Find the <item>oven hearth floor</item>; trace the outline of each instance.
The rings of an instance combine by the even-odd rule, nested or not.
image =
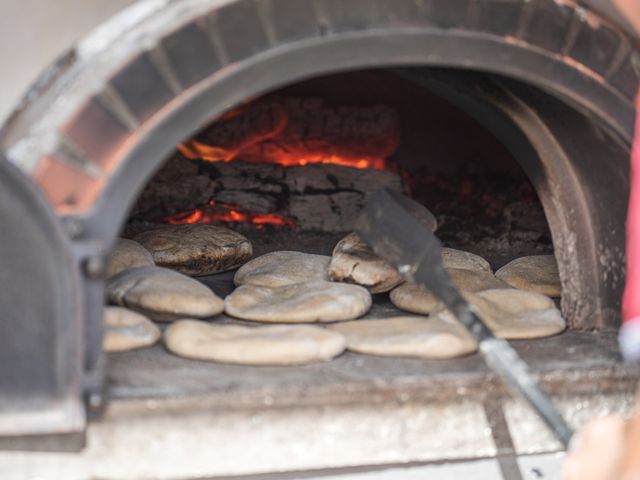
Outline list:
[[[161,343],[152,348],[109,355],[108,374],[109,398],[152,398],[198,396],[206,395],[209,404],[225,407],[257,407],[267,405],[315,405],[329,403],[352,403],[398,399],[403,400],[412,399],[440,401],[467,395],[475,398],[505,394],[502,385],[488,369],[479,354],[451,360],[431,360],[383,357],[346,352],[332,361],[304,366],[239,366],[180,358],[166,351]],[[624,366],[617,351],[616,336],[614,332],[581,332],[567,331],[557,336],[544,339],[512,341],[513,345],[538,376],[546,389],[554,395],[590,393],[596,391],[632,391],[635,380],[632,371]],[[364,318],[378,318],[401,314],[384,296],[375,302],[373,308]],[[223,316],[222,322],[239,322]],[[218,291],[222,289],[218,284],[214,289]]]
[[[110,355],[108,370],[108,395],[113,398],[180,397],[205,394],[213,404],[227,407],[273,405],[338,403],[411,398],[440,400],[464,395],[483,396],[504,393],[502,385],[488,370],[479,354],[447,361],[381,357],[346,352],[330,362],[301,366],[276,367],[227,365],[181,358],[169,353],[161,343],[152,348]],[[552,393],[561,394],[566,390],[574,394],[593,392],[594,384],[600,389],[625,390],[633,383],[617,352],[615,332],[581,332],[567,331],[553,338],[511,342],[540,377],[540,381]],[[248,227],[241,230],[254,245],[254,257],[276,250],[296,250],[330,256],[335,244],[345,234],[282,229],[260,230]],[[234,271],[196,278],[223,298],[234,290],[233,277]],[[406,314],[389,302],[388,294],[375,295],[372,309],[362,318],[380,318]],[[223,315],[217,321],[249,324]],[[490,260],[495,270],[503,265]],[[488,252],[479,251],[475,253],[489,257]],[[516,251],[511,256],[522,255]]]

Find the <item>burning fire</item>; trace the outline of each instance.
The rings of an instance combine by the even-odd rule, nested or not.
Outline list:
[[[296,166],[303,166],[313,164],[331,164],[360,169],[388,170],[388,163],[385,158],[377,157],[361,158],[342,155],[306,152],[302,156],[282,150],[277,154],[272,156],[268,161],[285,167]],[[254,149],[230,151],[220,147],[207,145],[196,140],[177,145],[179,150],[188,159],[200,159],[212,162],[229,162],[239,157],[243,160],[255,163],[266,163],[260,156],[252,155]]]
[[[390,168],[385,158],[395,151],[399,143],[397,119],[393,111],[384,107],[356,107],[341,109],[328,107],[319,99],[281,99],[251,103],[230,111],[192,140],[178,145],[179,151],[189,159],[200,159],[212,162],[229,162],[237,159],[254,163],[275,163],[285,167],[315,164],[334,164],[353,168],[385,170]]]
[[[178,146],[179,151],[189,159],[201,159],[213,162],[223,161],[228,162],[234,160],[245,150],[277,135],[283,131],[287,124],[288,118],[284,108],[278,104],[268,104],[253,106],[249,104],[232,110],[223,115],[211,128],[206,131],[208,139],[214,146],[194,139]]]
[[[170,224],[192,224],[197,223],[201,224],[224,223],[251,223],[258,226],[258,228],[264,228],[264,225],[269,225],[293,227],[296,225],[294,219],[276,214],[272,213],[260,213],[248,211],[242,211],[241,207],[218,202],[211,200],[207,206],[201,209],[197,208],[190,211],[181,213],[165,218],[165,221]]]
[[[236,154],[235,153],[220,147],[210,146],[194,140],[192,140],[186,143],[178,145],[178,150],[186,157],[190,159],[200,159],[215,162],[221,161],[228,162],[233,160]]]
[[[382,105],[363,107],[332,106],[317,98],[293,98],[269,98],[248,103],[228,112],[189,141],[177,146],[184,157],[212,162],[229,162],[236,160],[254,163],[272,163],[287,167],[317,164],[330,164],[359,169],[389,170],[386,158],[396,150],[400,142],[398,114],[392,109]],[[294,219],[273,213],[257,213],[238,206],[216,202],[212,199],[207,206],[164,218],[169,224],[215,223],[226,222],[251,223],[261,228],[265,225],[295,226]]]

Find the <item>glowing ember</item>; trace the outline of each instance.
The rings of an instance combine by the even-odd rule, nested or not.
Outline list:
[[[196,208],[191,211],[177,214],[164,219],[168,224],[192,224],[196,223],[203,224],[228,223],[251,223],[258,226],[258,228],[264,228],[264,225],[270,225],[292,227],[296,225],[294,219],[272,213],[268,213],[264,214],[250,211],[242,211],[241,207],[217,202],[210,200],[209,205],[201,209]]]
[[[328,155],[320,153],[311,156],[309,152],[304,152],[305,156],[301,157],[284,151],[281,154],[271,155],[268,162],[278,164],[286,167],[293,166],[303,166],[313,164],[331,164],[360,169],[365,169],[370,168],[378,170],[388,170],[387,160],[379,157],[365,158],[353,158],[345,156],[335,155]],[[262,155],[257,157],[250,154],[250,151],[231,152],[221,148],[204,144],[195,140],[177,146],[183,155],[190,159],[200,159],[213,162],[229,162],[240,156],[245,161],[256,163],[266,163]]]
[[[203,214],[202,210],[198,209],[194,209],[193,211],[186,213],[180,213],[170,217],[166,219],[167,223],[174,224],[189,224],[198,223],[201,218]]]
[[[334,164],[353,168],[385,170],[389,168],[386,158],[394,152],[399,144],[399,131],[397,115],[392,109],[382,106],[329,108],[321,99],[288,99],[261,101],[232,110],[191,140],[178,146],[181,153],[188,158],[217,162],[228,162],[236,159],[256,163],[275,163],[286,167],[316,164]]]

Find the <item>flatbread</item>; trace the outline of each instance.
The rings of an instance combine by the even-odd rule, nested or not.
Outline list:
[[[297,365],[330,360],[345,350],[345,338],[338,333],[329,331],[322,328],[308,325],[268,325],[254,326],[222,325],[186,319],[175,322],[165,330],[164,341],[168,350],[182,357],[228,363],[247,365]]]
[[[496,276],[515,288],[537,292],[558,299],[561,295],[561,285],[556,258],[552,255],[538,255],[522,257],[514,260],[501,268],[496,272]]]
[[[229,315],[241,319],[262,322],[289,323],[301,323],[343,321],[357,318],[365,314],[371,306],[371,295],[366,289],[360,286],[323,281],[313,281],[273,288],[254,285],[244,285],[239,287],[225,299],[225,312]]]
[[[393,304],[398,308],[405,311],[426,315],[430,313],[439,306],[439,300],[430,292],[414,284],[406,283],[394,289],[390,294],[390,298]],[[484,290],[499,288],[509,288],[509,285],[498,279],[491,273],[484,270],[472,270],[453,268],[446,269],[451,277],[454,286],[464,292],[478,292]]]
[[[472,253],[460,250],[443,247],[442,252],[443,264],[444,268],[449,269],[453,268],[480,271],[492,272],[489,262],[480,256]]]
[[[223,301],[204,285],[193,279],[172,270],[155,266],[147,266],[127,270],[110,279],[106,287],[107,297],[111,303],[127,307],[142,313],[155,320],[162,321],[171,321],[183,317],[209,318],[222,312],[224,307]]]
[[[464,294],[475,310],[497,337],[508,339],[530,339],[548,337],[559,333],[566,329],[566,324],[552,299],[539,293],[514,289],[495,289],[474,293]],[[433,315],[437,317],[452,319],[451,314],[442,306]]]
[[[355,233],[351,233],[336,243],[329,267],[329,274],[332,280],[360,285],[365,287],[372,293],[380,293],[389,291],[403,281],[402,277],[393,266],[376,255],[370,247]]]
[[[496,277],[491,273],[484,270],[471,270],[455,268],[448,268],[447,271],[449,274],[453,283],[459,290],[467,292],[478,292],[491,289],[506,289],[511,288],[506,283]]]
[[[143,348],[155,344],[159,339],[161,335],[159,327],[142,315],[126,308],[111,306],[106,306],[104,312],[103,323],[104,327],[103,344],[103,350],[107,352],[119,352]]]
[[[161,225],[136,235],[134,239],[150,251],[157,265],[167,267],[188,275],[205,275],[223,272],[241,266],[252,257],[252,245],[244,236],[225,227],[199,224],[188,224],[186,225]]]
[[[390,293],[390,299],[393,304],[401,310],[418,314],[427,315],[437,308],[439,301],[436,296],[429,291],[413,283],[405,283],[393,289]]]
[[[107,276],[111,277],[127,269],[144,266],[150,266],[154,265],[153,257],[150,252],[137,242],[129,239],[119,238],[114,248],[110,255],[107,270]]]
[[[257,257],[244,265],[235,273],[234,282],[237,286],[248,284],[269,287],[276,287],[317,280],[329,280],[328,269],[331,257],[323,255],[310,254],[296,251],[276,251]]]
[[[374,320],[359,320],[334,324],[327,327],[331,330],[338,332],[345,336],[347,343],[347,349],[356,352],[377,355],[399,357],[418,357],[432,359],[441,359],[454,358],[472,353],[477,350],[477,343],[473,338],[457,320],[443,317],[434,318],[426,317],[405,316]]]

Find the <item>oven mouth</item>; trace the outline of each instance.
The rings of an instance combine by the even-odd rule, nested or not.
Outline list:
[[[132,207],[123,231],[126,238],[159,224],[202,224],[225,225],[248,236],[254,245],[254,257],[275,250],[301,250],[329,256],[338,240],[352,230],[366,200],[379,189],[388,188],[405,193],[434,212],[439,224],[437,234],[447,247],[465,250],[486,257],[494,270],[521,256],[553,254],[552,238],[538,194],[516,156],[522,152],[511,150],[475,118],[429,88],[429,77],[422,77],[410,69],[373,69],[321,76],[286,86],[231,107],[178,146],[143,189]],[[433,73],[441,78],[455,78],[459,72],[440,70]]]
[[[224,224],[243,233],[253,242],[256,256],[279,249],[330,255],[336,242],[350,230],[368,195],[380,188],[393,188],[408,194],[436,213],[440,226],[438,234],[446,246],[470,251],[488,259],[494,271],[520,256],[556,254],[563,287],[562,309],[570,327],[580,330],[617,322],[611,311],[586,305],[584,291],[574,279],[586,276],[582,263],[566,256],[574,239],[591,230],[592,215],[583,210],[583,224],[568,224],[564,208],[577,212],[584,206],[575,174],[561,170],[558,160],[567,154],[557,149],[559,138],[548,134],[550,124],[529,115],[537,102],[561,128],[581,117],[577,111],[532,86],[501,76],[458,69],[409,67],[359,70],[316,76],[237,101],[196,129],[190,137],[180,139],[165,162],[154,160],[160,167],[132,203],[122,233],[129,238],[156,224]],[[125,181],[111,192],[110,198],[122,198]],[[587,153],[581,148],[571,153],[577,158]],[[604,312],[607,321],[595,318]],[[520,96],[530,103],[518,102]]]

